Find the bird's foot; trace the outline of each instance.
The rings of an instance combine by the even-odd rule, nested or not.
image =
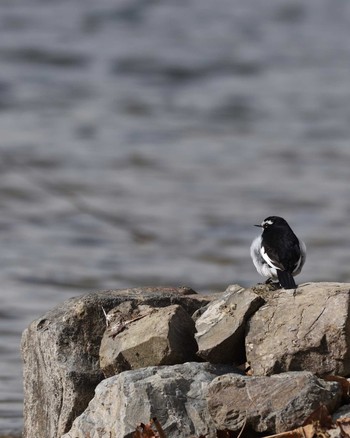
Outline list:
[[[270,290],[275,290],[280,289],[281,286],[280,285],[278,281],[272,277],[271,277],[267,279],[264,284],[268,286]]]

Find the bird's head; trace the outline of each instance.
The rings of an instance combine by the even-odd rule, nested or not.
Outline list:
[[[263,220],[261,224],[255,226],[263,228],[264,230],[271,227],[288,226],[288,223],[282,217],[274,216],[270,216]]]

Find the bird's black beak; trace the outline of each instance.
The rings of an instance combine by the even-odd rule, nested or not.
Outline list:
[[[254,224],[254,226],[259,227],[263,227],[261,224],[257,225],[259,224]]]

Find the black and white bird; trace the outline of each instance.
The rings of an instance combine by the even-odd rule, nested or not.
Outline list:
[[[306,256],[306,246],[294,233],[285,219],[277,216],[269,216],[259,225],[254,225],[263,228],[262,234],[254,239],[251,245],[250,252],[253,262],[259,274],[269,279],[265,283],[274,282],[278,282],[282,288],[289,289],[294,289],[297,287],[293,277],[299,274],[305,262]]]

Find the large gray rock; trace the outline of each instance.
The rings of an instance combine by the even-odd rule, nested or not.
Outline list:
[[[228,374],[214,379],[209,386],[208,397],[208,406],[210,414],[218,430],[224,430],[239,431],[245,424],[245,430],[259,432],[278,433],[291,430],[300,426],[309,415],[322,403],[326,405],[331,412],[339,405],[341,398],[341,389],[339,384],[335,382],[326,382],[317,378],[311,372],[289,372],[267,377],[256,377],[238,376],[234,374]]]
[[[249,289],[245,289],[238,285],[232,285],[219,297],[207,305],[205,311],[196,321],[196,326],[197,332],[195,336],[198,344],[198,355],[204,359],[212,363],[231,363],[240,364],[245,361],[245,351],[244,347],[245,333],[245,327],[248,319],[265,301]]]
[[[190,315],[179,305],[174,305],[161,308],[144,308],[140,311],[126,314],[128,319],[123,321],[125,314],[117,315],[117,321],[112,321],[103,336],[100,349],[100,366],[105,376],[109,377],[122,371],[155,365],[171,365],[196,360],[197,344],[194,337],[195,325]],[[120,331],[114,335],[115,330]]]
[[[158,307],[179,304],[190,314],[210,301],[188,288],[162,288],[140,288],[99,292],[71,299],[50,311],[30,325],[24,332],[22,338],[22,353],[24,364],[24,438],[56,438],[69,430],[74,419],[83,412],[94,395],[94,389],[103,377],[99,364],[99,351],[101,339],[106,327],[106,323],[102,308],[107,312],[126,301],[131,301],[134,307],[143,303]]]
[[[320,375],[335,374],[344,376],[350,374],[350,292],[350,284],[330,283],[312,283],[299,286],[295,293],[283,291],[271,292],[271,299],[252,316],[249,322],[249,328],[246,338],[246,354],[254,375],[268,375],[287,371],[308,370]]]
[[[75,420],[71,430],[61,438],[84,438],[88,436],[96,438],[132,438],[132,433],[140,422],[148,423],[151,418],[156,416],[163,428],[167,438],[180,438],[203,435],[209,438],[216,437],[215,426],[208,413],[206,398],[208,385],[214,378],[225,373],[233,371],[232,367],[205,363],[186,363],[180,365],[144,368],[138,370],[126,371],[105,380],[97,386],[95,396],[83,414]]]

